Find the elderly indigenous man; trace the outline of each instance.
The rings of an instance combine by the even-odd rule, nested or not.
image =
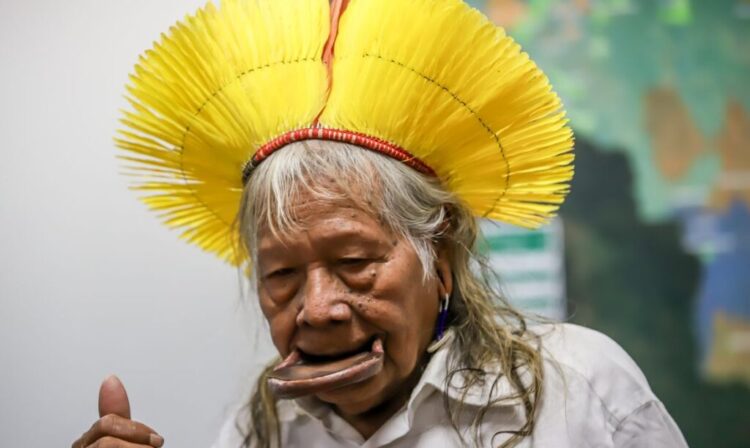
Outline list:
[[[138,62],[128,90],[132,111],[126,112],[117,142],[133,170],[143,177],[144,202],[160,212],[170,226],[182,228],[184,238],[248,272],[279,355],[261,374],[250,399],[228,421],[214,447],[542,447],[685,447],[682,435],[636,365],[616,343],[594,331],[566,324],[529,325],[490,285],[476,250],[478,216],[534,228],[551,217],[565,196],[572,176],[572,137],[558,99],[542,73],[504,32],[459,0],[224,0],[218,8],[211,4],[175,27]],[[120,381],[110,377],[101,387],[100,418],[72,447],[159,447],[165,442],[152,428],[131,420],[126,396]]]

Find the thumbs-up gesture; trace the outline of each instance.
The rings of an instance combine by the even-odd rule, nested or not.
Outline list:
[[[95,422],[90,429],[72,444],[72,448],[160,448],[165,441],[154,430],[141,423],[131,420],[130,406],[125,388],[116,376],[112,375],[105,379],[100,388],[98,404],[100,419]]]

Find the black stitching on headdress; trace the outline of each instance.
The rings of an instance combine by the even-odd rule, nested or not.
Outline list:
[[[453,99],[464,107],[471,115],[475,117],[480,124],[494,139],[500,151],[506,166],[506,176],[504,188],[502,192],[496,199],[492,207],[487,210],[482,216],[485,217],[496,208],[497,205],[508,191],[511,178],[511,172],[508,160],[501,142],[499,138],[496,134],[477,112],[472,109],[468,104],[446,86],[438,82],[434,79],[407,65],[399,61],[381,56],[376,54],[365,53],[361,56],[364,58],[376,58],[394,64],[410,71],[427,81],[438,87],[450,95]]]
[[[421,72],[399,61],[376,54],[364,53],[363,58],[374,58],[391,63],[408,70],[444,91],[472,115],[495,141],[501,154],[506,167],[506,173],[504,187],[501,193],[495,200],[493,205],[483,214],[484,218],[495,209],[497,205],[506,194],[508,190],[512,174],[502,143],[497,135],[478,113],[456,94],[446,86]],[[243,77],[256,71],[280,65],[307,62],[319,62],[320,58],[299,58],[292,60],[285,60],[254,67],[238,74],[233,81],[227,83],[212,93],[193,114],[193,118],[197,117],[210,102],[230,84],[239,80]],[[192,126],[188,123],[183,134],[183,144],[179,146],[180,152],[180,172],[184,185],[189,185],[184,169],[183,157],[184,153],[184,142]],[[198,196],[194,189],[190,189],[191,193],[199,203],[224,224],[230,225],[221,217]],[[252,159],[247,162],[242,171],[242,180],[243,186],[253,170]]]
[[[214,98],[231,84],[240,80],[245,76],[257,71],[280,65],[308,62],[321,62],[319,58],[301,58],[290,60],[285,60],[269,63],[248,69],[236,75],[235,79],[225,84],[216,90],[201,104],[191,118],[195,119]],[[184,169],[183,157],[185,148],[184,146],[185,140],[193,125],[189,124],[185,128],[183,135],[182,144],[178,147],[179,151],[179,167],[182,180],[185,185],[189,185]],[[194,189],[190,188],[191,195],[207,210],[217,219],[226,225],[231,227],[231,224],[227,222],[202,200]]]

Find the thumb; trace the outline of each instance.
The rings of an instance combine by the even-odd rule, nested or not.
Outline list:
[[[100,417],[110,414],[114,414],[127,419],[131,419],[130,407],[127,393],[122,383],[116,375],[110,375],[102,382],[99,393],[98,407]]]

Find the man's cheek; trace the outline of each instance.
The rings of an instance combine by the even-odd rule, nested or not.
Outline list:
[[[277,315],[267,320],[270,329],[271,337],[273,343],[282,356],[287,356],[291,339],[294,332],[294,326],[289,324],[288,320],[277,314]]]

